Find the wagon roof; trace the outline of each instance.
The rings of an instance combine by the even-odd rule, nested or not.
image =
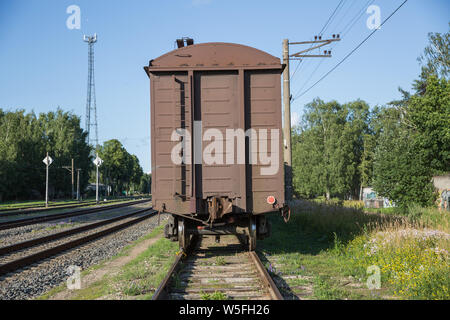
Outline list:
[[[280,63],[280,59],[256,48],[238,44],[214,42],[212,43],[204,43],[186,46],[167,53],[149,62],[149,66],[144,68],[147,72],[162,71],[202,70],[245,69],[283,69],[283,65]]]

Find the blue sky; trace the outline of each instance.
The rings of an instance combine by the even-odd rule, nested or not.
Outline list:
[[[149,81],[142,68],[150,60],[174,48],[174,39],[188,35],[197,42],[233,42],[252,46],[280,57],[282,40],[299,41],[311,40],[320,31],[340,0],[304,1],[225,0],[113,1],[0,0],[0,108],[11,110],[21,108],[38,113],[54,110],[59,106],[80,116],[84,127],[87,73],[87,46],[82,40],[82,34],[98,33],[98,41],[95,47],[95,72],[99,135],[100,142],[114,138],[119,139],[129,152],[137,155],[145,172],[150,171],[150,138]],[[326,101],[334,99],[342,103],[361,98],[373,106],[399,98],[398,86],[409,90],[420,69],[417,59],[427,44],[427,32],[444,32],[448,30],[450,2],[446,0],[409,0],[396,14],[342,65],[306,94],[293,101],[292,108],[293,117],[297,120],[305,105],[317,96]],[[311,58],[302,62],[292,80],[291,92],[294,96],[310,86],[338,62],[372,31],[365,26],[369,15],[364,12],[338,44],[332,46],[332,58],[323,59]],[[369,1],[363,0],[345,0],[325,31],[324,37],[340,32]],[[67,9],[72,4],[81,8],[81,30],[71,30],[66,27]],[[382,21],[404,0],[376,0],[372,3],[380,7]],[[298,62],[292,62],[291,71],[295,70]]]

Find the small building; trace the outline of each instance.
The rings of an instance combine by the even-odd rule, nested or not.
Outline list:
[[[395,203],[387,198],[381,197],[377,195],[375,190],[371,187],[366,187],[364,188],[363,189],[363,195],[362,200],[363,198],[364,206],[367,208],[384,208],[395,207]]]
[[[438,208],[441,210],[450,210],[450,173],[447,174],[439,176],[434,176],[432,179],[433,185],[437,192],[439,193],[439,197],[437,201]]]
[[[85,192],[91,192],[95,193],[96,191],[96,184],[91,183],[86,187]],[[104,194],[106,189],[106,186],[103,184],[99,183],[99,194]]]

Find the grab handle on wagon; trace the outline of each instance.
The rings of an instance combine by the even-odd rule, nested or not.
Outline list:
[[[291,210],[290,208],[286,203],[280,210],[281,215],[286,223],[290,220]]]

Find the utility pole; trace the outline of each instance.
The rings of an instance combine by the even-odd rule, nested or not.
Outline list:
[[[77,196],[76,200],[80,201],[80,184],[79,186],[80,182],[80,173],[81,169],[77,168],[79,169],[76,169],[77,173]]]
[[[72,167],[71,172],[72,182],[71,180],[72,184],[72,187],[71,200],[73,200],[74,194],[74,160],[72,157]]]
[[[74,160],[72,157],[71,162],[72,160],[72,165],[70,166],[63,166],[63,168],[68,170],[71,174],[71,182],[72,190],[71,197],[69,198],[73,199],[74,193]]]
[[[289,53],[289,40],[284,38],[283,43],[283,63],[285,66],[283,73],[283,94],[284,116],[284,159],[285,181],[285,197],[288,201],[292,200],[292,166],[291,143],[291,133],[290,98],[290,88]]]
[[[324,53],[315,55],[305,54],[310,51],[324,46],[336,41],[340,41],[340,37],[339,34],[333,34],[331,39],[326,39],[322,40],[322,36],[315,36],[314,41],[292,42],[284,38],[282,47],[283,53],[283,64],[285,64],[285,68],[283,72],[283,95],[284,117],[284,157],[285,179],[285,197],[287,201],[292,200],[293,191],[292,182],[292,164],[291,141],[291,123],[290,102],[291,102],[290,87],[289,60],[302,60],[303,58],[318,57],[331,57],[331,50],[324,50]],[[319,44],[293,54],[289,54],[289,45],[300,45],[303,44]]]

